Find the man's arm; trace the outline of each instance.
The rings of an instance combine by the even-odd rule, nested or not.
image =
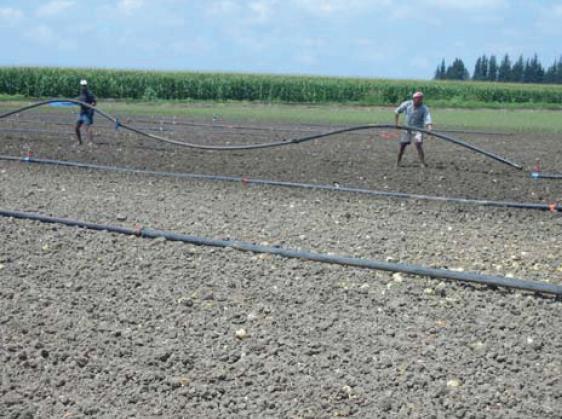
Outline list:
[[[430,113],[428,109],[427,111],[424,120],[424,124],[427,130],[430,131],[432,130],[432,118]]]
[[[404,112],[406,110],[408,103],[408,101],[404,101],[406,102],[402,102],[395,110],[395,125],[398,126],[399,124],[399,120],[400,114]]]

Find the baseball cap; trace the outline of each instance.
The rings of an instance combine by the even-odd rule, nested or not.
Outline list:
[[[88,80],[83,79],[80,81],[80,85],[82,86],[86,86],[88,84],[87,81]]]
[[[420,91],[415,92],[412,96],[413,98],[422,97],[424,96],[422,92]]]

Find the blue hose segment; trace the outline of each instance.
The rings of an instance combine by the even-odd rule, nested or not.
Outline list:
[[[72,102],[66,101],[58,101],[54,102],[50,102],[49,105],[49,106],[56,107],[67,107],[78,106],[78,105]]]
[[[562,173],[551,173],[535,172],[531,172],[531,177],[535,179],[562,179]]]

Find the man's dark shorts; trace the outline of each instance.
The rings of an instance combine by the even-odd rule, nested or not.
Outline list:
[[[89,112],[84,112],[86,113],[81,112],[78,121],[77,119],[77,124],[84,124],[89,126],[93,124],[93,113]]]

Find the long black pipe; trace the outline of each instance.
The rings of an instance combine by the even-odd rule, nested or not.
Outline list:
[[[473,151],[484,155],[497,161],[521,170],[522,166],[494,153],[487,151],[458,139],[435,132],[431,132],[421,128],[405,126],[399,126],[387,124],[370,124],[359,126],[335,130],[326,133],[266,143],[239,145],[217,146],[210,146],[174,140],[148,133],[126,124],[120,122],[119,120],[99,109],[83,102],[73,99],[59,99],[41,101],[0,115],[0,119],[41,106],[56,102],[67,102],[81,105],[93,110],[105,118],[113,122],[116,127],[120,127],[152,139],[184,147],[198,149],[223,151],[232,150],[244,150],[259,149],[283,146],[291,144],[298,144],[321,138],[349,132],[371,129],[394,129],[411,131],[415,130],[469,149]]]
[[[270,132],[316,132],[325,126],[317,125],[308,125],[307,127],[297,128],[298,127],[290,128],[266,127],[251,125],[240,125],[216,123],[194,122],[188,122],[178,121],[169,117],[159,117],[156,119],[143,119],[135,118],[135,123],[152,123],[159,122],[161,128],[162,124],[168,125],[181,126],[200,127],[218,129],[222,129],[226,131],[231,130],[263,131]],[[438,129],[431,132],[444,133],[455,133],[494,136],[512,136],[513,133],[508,132],[472,130],[454,129]],[[37,122],[37,119],[19,119],[18,122],[29,123]],[[73,123],[66,123],[60,122],[53,125],[69,126],[73,126]],[[161,129],[147,129],[147,131],[162,131]],[[40,119],[39,122],[48,122],[44,119]],[[175,130],[167,129],[163,131],[169,131],[175,132]]]
[[[4,155],[0,155],[0,160],[17,161],[22,162],[89,169],[96,170],[132,173],[168,177],[172,177],[214,181],[240,182],[248,184],[275,186],[316,190],[323,190],[363,194],[373,196],[394,198],[446,202],[450,203],[469,204],[490,207],[547,210],[553,212],[558,211],[562,212],[562,205],[557,203],[546,204],[540,203],[530,203],[507,201],[481,200],[462,198],[431,196],[398,192],[380,191],[367,189],[328,185],[257,179],[242,177],[171,172],[156,171],[114,166],[109,166],[78,162],[47,159],[41,159],[30,157],[20,157]]]
[[[217,240],[150,228],[133,229],[112,225],[99,224],[65,218],[53,217],[34,213],[4,210],[0,209],[0,216],[44,222],[61,224],[100,231],[105,231],[148,238],[157,238],[162,237],[171,241],[179,241],[199,245],[226,248],[232,248],[248,252],[274,254],[288,258],[295,258],[333,264],[387,271],[404,273],[441,279],[518,289],[547,294],[552,294],[558,297],[562,296],[562,286],[548,283],[474,273],[453,271],[442,269],[429,268],[417,265],[387,262],[350,257],[336,256],[313,252],[259,245],[236,240]]]

